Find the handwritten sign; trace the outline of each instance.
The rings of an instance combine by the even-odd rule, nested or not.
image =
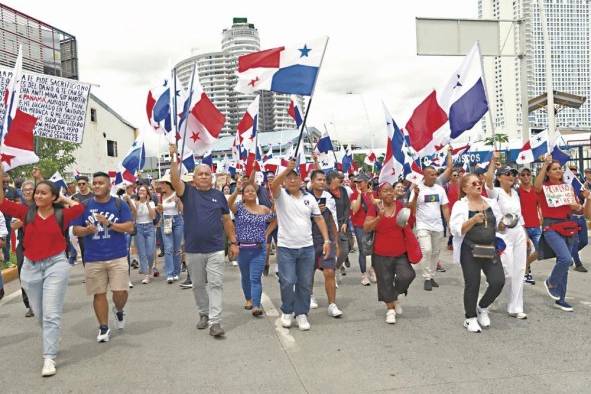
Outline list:
[[[557,207],[576,203],[575,195],[571,186],[566,184],[562,184],[558,185],[544,185],[543,188],[546,201],[549,207]]]
[[[34,133],[37,136],[77,143],[82,143],[90,85],[74,80],[24,71],[22,77],[19,109],[38,118]],[[9,80],[12,76],[12,68],[0,67],[0,92],[3,92]],[[4,103],[0,101],[0,119],[4,119],[5,108]]]

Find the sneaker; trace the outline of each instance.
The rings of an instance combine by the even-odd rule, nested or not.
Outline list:
[[[531,274],[526,274],[524,277],[524,283],[532,285],[536,285],[534,284],[536,283]]]
[[[436,267],[436,271],[439,272],[443,273],[447,271],[446,270],[442,265],[438,263]]]
[[[572,306],[565,301],[563,301],[557,300],[554,305],[557,308],[567,312],[573,312],[574,310]]]
[[[130,280],[128,283],[128,287],[130,288],[134,288],[134,286],[132,282]]]
[[[574,271],[585,273],[589,271],[582,265],[579,265],[574,267]]]
[[[350,268],[351,266],[350,259],[349,261],[348,255],[344,263],[346,267],[346,268]],[[353,250],[350,252],[354,252]]]
[[[117,307],[113,307],[113,313],[115,317],[116,328],[119,330],[123,330],[125,327],[126,321],[125,316],[126,318],[126,314],[123,310],[122,312],[121,321],[119,318],[118,312],[116,308]]]
[[[56,373],[55,361],[52,359],[46,358],[45,357],[44,362],[42,369],[42,375],[43,377],[47,377],[55,375]]]
[[[369,279],[367,273],[363,273],[362,275],[361,284],[364,286],[370,286],[370,284],[371,284]]]
[[[328,315],[335,318],[341,317],[343,313],[337,306],[335,303],[331,303],[328,307]]]
[[[153,276],[155,277],[159,277],[160,275],[160,273],[156,267],[154,267],[153,270]]]
[[[428,291],[432,291],[433,284],[432,284],[431,280],[425,280],[424,283],[424,290]]]
[[[142,281],[141,283],[144,284],[149,284],[150,282],[150,276],[148,275],[146,275]]]
[[[207,328],[209,324],[209,321],[208,316],[202,315],[200,318],[199,322],[196,324],[196,328],[201,330]]]
[[[213,336],[214,337],[220,337],[225,335],[225,331],[224,330],[219,323],[215,323],[213,324],[212,324],[209,331],[209,335]]]
[[[377,281],[376,274],[375,276],[375,271],[372,266],[369,270],[369,278],[372,283],[376,283]]]
[[[481,308],[477,305],[477,321],[481,327],[486,328],[490,327],[491,322],[490,321],[488,308]]]
[[[518,313],[509,313],[509,316],[517,318],[522,320],[527,319],[527,314],[523,313],[524,312],[520,312]]]
[[[168,276],[167,278],[167,282],[168,284],[172,284],[174,280],[172,276]]]
[[[292,324],[292,314],[288,314],[282,313],[281,318],[281,323],[282,327],[286,328],[290,328]]]
[[[298,325],[299,330],[301,331],[305,331],[310,330],[311,327],[306,315],[305,314],[301,314],[301,315],[296,316],[296,321]]]
[[[183,283],[179,284],[180,287],[184,289],[189,289],[193,287],[192,282],[193,281],[186,279]]]
[[[101,332],[100,328],[97,337],[97,342],[101,343],[108,342],[110,339],[110,333],[111,333],[110,329],[108,329],[104,332],[106,333],[101,333]]]
[[[316,299],[315,299],[314,295],[311,295],[310,300],[310,309],[316,309],[318,308],[318,304]]]
[[[386,315],[385,322],[388,324],[395,324],[396,322],[396,313],[395,309],[388,309]]]
[[[346,276],[347,275],[345,266],[341,266],[340,270],[340,274],[343,276]]]
[[[238,266],[238,262],[236,261],[231,261],[231,265],[234,267],[237,267]]]
[[[399,300],[395,304],[395,309],[394,309],[397,315],[399,315],[403,314],[403,309]]]
[[[34,313],[31,308],[28,308],[27,313],[26,311],[25,317],[34,317]]]
[[[477,318],[466,318],[464,322],[464,327],[469,331],[467,332],[479,333],[481,332],[481,328],[477,320]]]
[[[173,277],[173,281],[178,281],[179,280],[179,276],[178,275],[174,275]]]
[[[263,309],[260,307],[254,307],[251,312],[254,317],[258,317],[263,315],[264,313]]]
[[[555,293],[555,288],[550,288],[549,283],[547,278],[544,282],[545,288],[547,292],[547,293],[553,300],[558,301],[560,298],[560,296]]]
[[[439,284],[433,279],[430,280],[431,282],[432,287],[437,288],[439,288]]]

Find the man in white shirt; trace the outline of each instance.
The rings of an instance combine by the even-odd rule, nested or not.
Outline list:
[[[416,236],[420,246],[423,257],[421,263],[423,268],[424,288],[427,291],[431,291],[433,287],[440,287],[433,278],[439,258],[441,242],[444,234],[444,225],[442,219],[442,214],[448,224],[450,215],[447,196],[444,188],[436,183],[437,179],[437,172],[433,167],[429,166],[423,169],[424,177],[422,183],[415,187],[411,196],[409,205],[416,215]]]
[[[331,242],[329,238],[327,227],[314,196],[301,190],[301,179],[294,169],[296,165],[295,160],[290,160],[287,168],[274,179],[271,185],[271,189],[275,204],[278,226],[277,256],[282,304],[281,308],[282,312],[281,323],[283,327],[288,328],[292,325],[292,315],[295,315],[299,330],[310,330],[310,325],[307,318],[310,306],[312,278],[315,271],[315,253],[312,234],[312,218],[317,225],[324,241],[323,246],[323,255],[328,257]]]

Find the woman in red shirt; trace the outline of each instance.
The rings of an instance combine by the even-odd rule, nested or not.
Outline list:
[[[42,376],[53,376],[56,372],[54,360],[58,353],[61,330],[61,320],[66,289],[68,282],[70,265],[65,254],[66,246],[66,240],[64,234],[71,221],[83,213],[84,207],[76,202],[60,195],[58,190],[52,182],[42,181],[36,184],[34,192],[34,204],[30,207],[23,204],[18,204],[5,199],[4,192],[0,188],[0,211],[20,220],[24,225],[24,237],[23,241],[24,261],[21,273],[22,286],[26,290],[32,309],[42,326],[44,364],[42,370]],[[60,228],[55,213],[59,208],[63,217],[63,228]],[[26,218],[30,208],[34,216]],[[0,179],[4,173],[0,165]],[[68,207],[62,209],[58,203]]]
[[[409,286],[415,277],[415,272],[409,262],[407,255],[407,244],[405,237],[404,229],[397,224],[396,215],[403,206],[402,200],[395,200],[395,189],[389,184],[384,184],[380,190],[380,201],[377,206],[371,204],[368,209],[364,224],[364,231],[374,231],[375,235],[372,262],[376,275],[378,291],[378,300],[386,303],[387,310],[386,317],[386,323],[392,324],[396,322],[396,314],[402,314],[402,309],[398,300],[399,295],[407,292]]]

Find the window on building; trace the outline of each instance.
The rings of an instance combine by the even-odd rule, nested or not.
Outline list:
[[[110,157],[117,157],[117,141],[107,140],[107,155]]]
[[[97,120],[97,115],[96,110],[95,108],[91,108],[90,113],[91,117],[91,121],[94,122],[98,121]]]

